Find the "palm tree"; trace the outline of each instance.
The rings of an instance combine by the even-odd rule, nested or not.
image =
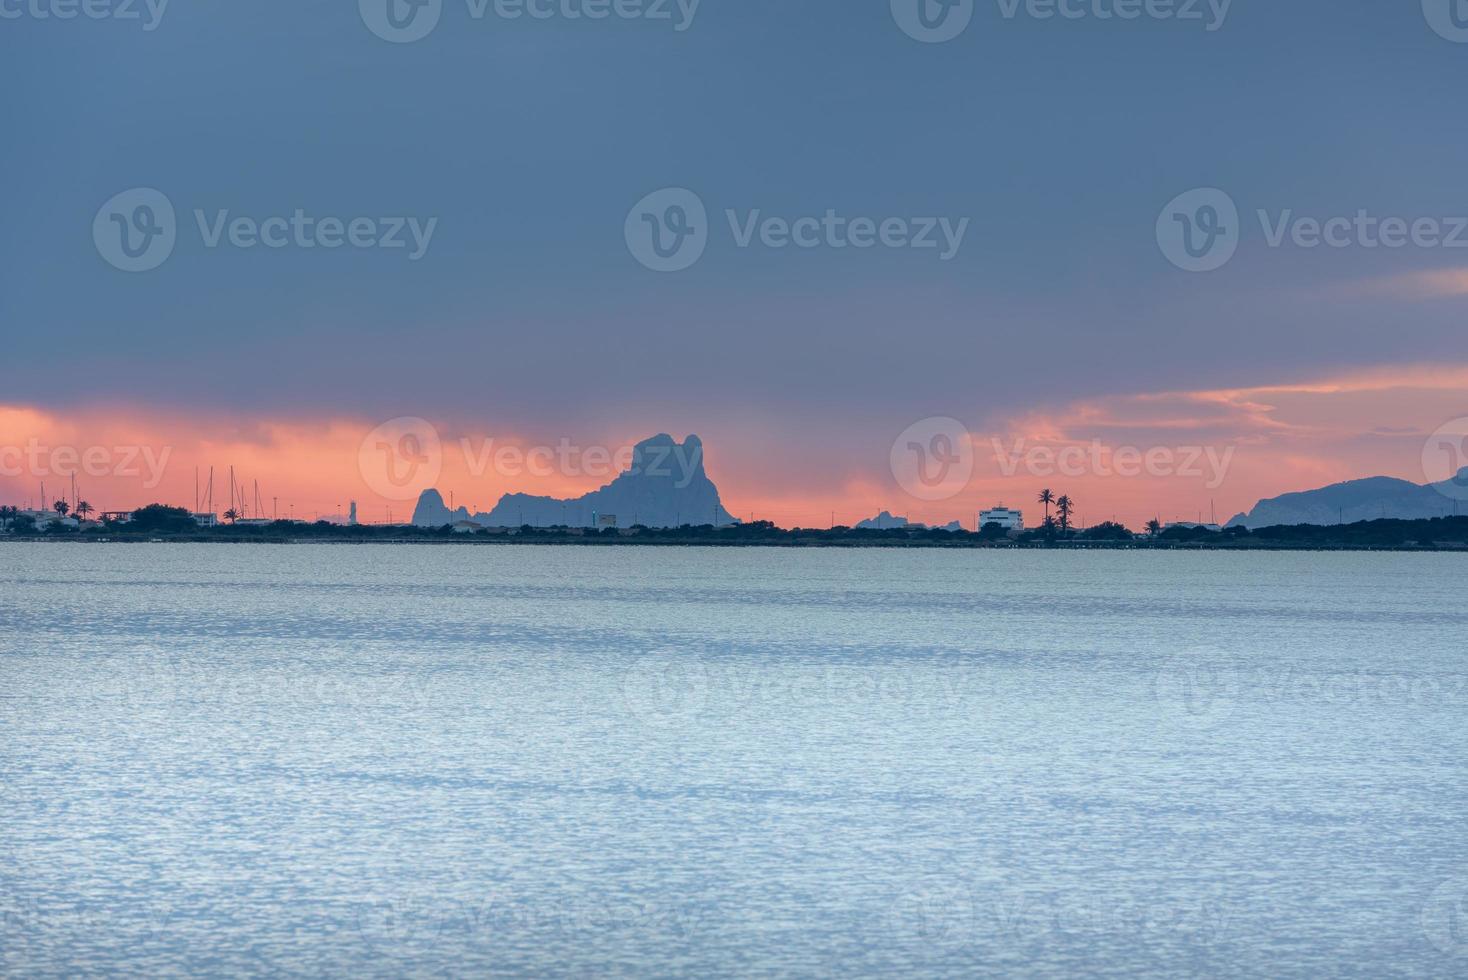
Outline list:
[[[239,515],[235,509],[231,508],[225,512],[223,516],[225,520],[231,524],[235,522]]]
[[[9,527],[17,516],[19,512],[17,507],[10,505],[0,506],[0,521],[4,526]]]
[[[1074,504],[1071,498],[1067,495],[1062,495],[1055,501],[1059,517],[1059,525],[1062,533],[1068,532],[1070,528],[1070,518],[1074,508]]]
[[[1055,501],[1055,497],[1051,489],[1045,488],[1040,493],[1037,498],[1039,502],[1045,505],[1045,509],[1046,521],[1049,522],[1050,511],[1050,507]]]
[[[77,503],[75,509],[75,513],[83,519],[94,510],[93,506],[88,502],[84,500]]]
[[[1146,523],[1145,527],[1150,536],[1155,538],[1160,532],[1162,528],[1161,522],[1157,518],[1153,518]]]
[[[59,500],[54,503],[53,508],[60,517],[64,518],[71,508],[67,501],[63,500]]]

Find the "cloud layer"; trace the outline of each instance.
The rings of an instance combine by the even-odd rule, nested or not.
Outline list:
[[[383,419],[245,419],[178,414],[135,404],[60,411],[17,405],[0,407],[0,498],[22,504],[67,493],[74,475],[82,495],[100,509],[126,509],[159,500],[191,507],[214,472],[214,510],[228,507],[230,466],[252,511],[257,481],[263,513],[304,518],[337,514],[356,499],[364,520],[404,519],[418,490],[434,485],[463,505],[486,510],[507,491],[570,497],[602,486],[625,466],[633,443],[657,431],[704,436],[708,471],[734,514],[800,527],[853,522],[883,509],[928,522],[973,521],[977,509],[1001,502],[1028,507],[1042,486],[1074,497],[1087,524],[1114,517],[1136,526],[1153,516],[1177,520],[1211,512],[1223,519],[1264,497],[1370,475],[1390,475],[1426,483],[1422,452],[1429,436],[1447,421],[1468,416],[1468,365],[1383,368],[1255,388],[1141,392],[1082,400],[964,422],[973,456],[972,477],[947,499],[924,499],[907,491],[891,470],[892,442],[908,424],[872,424],[865,432],[776,431],[766,424],[711,418],[646,424],[613,433],[534,430],[447,419],[430,420],[431,437],[407,443],[371,435]],[[383,466],[398,466],[398,483],[383,483]]]

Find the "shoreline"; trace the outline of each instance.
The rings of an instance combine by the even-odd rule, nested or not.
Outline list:
[[[422,547],[701,548],[716,549],[761,548],[783,550],[917,550],[926,551],[1091,552],[1096,551],[1240,553],[1245,552],[1384,552],[1434,554],[1468,554],[1468,542],[1437,542],[1425,544],[1374,544],[1283,542],[1072,542],[995,544],[986,542],[871,541],[867,542],[803,541],[713,541],[693,538],[638,541],[630,540],[521,539],[471,540],[407,538],[341,539],[310,537],[204,537],[180,536],[155,539],[139,536],[74,537],[38,536],[0,536],[0,544],[127,545],[186,544],[280,546],[413,546]]]
[[[1036,529],[1004,532],[992,525],[983,532],[908,527],[881,529],[843,527],[786,529],[764,522],[716,527],[709,525],[666,528],[496,527],[463,531],[451,526],[309,524],[289,521],[199,527],[185,515],[141,509],[132,520],[78,529],[53,526],[42,530],[23,524],[0,533],[0,542],[62,542],[80,544],[210,543],[221,544],[372,544],[457,546],[662,547],[968,550],[1141,551],[1343,551],[1468,552],[1468,516],[1411,519],[1384,518],[1350,524],[1277,526],[1252,529],[1237,527],[1213,530],[1197,525],[1171,527],[1139,535],[1112,521],[1079,530]]]

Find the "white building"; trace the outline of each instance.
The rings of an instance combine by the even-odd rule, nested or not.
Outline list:
[[[978,518],[978,530],[982,531],[985,526],[992,523],[997,524],[1007,531],[1017,531],[1025,529],[1021,510],[1010,509],[1001,505],[992,509],[981,511]]]

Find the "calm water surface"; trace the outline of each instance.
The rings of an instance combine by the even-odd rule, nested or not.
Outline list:
[[[8,975],[602,975],[1461,976],[1468,972],[1468,562],[1457,556],[964,553],[616,548],[0,544],[0,971]]]

